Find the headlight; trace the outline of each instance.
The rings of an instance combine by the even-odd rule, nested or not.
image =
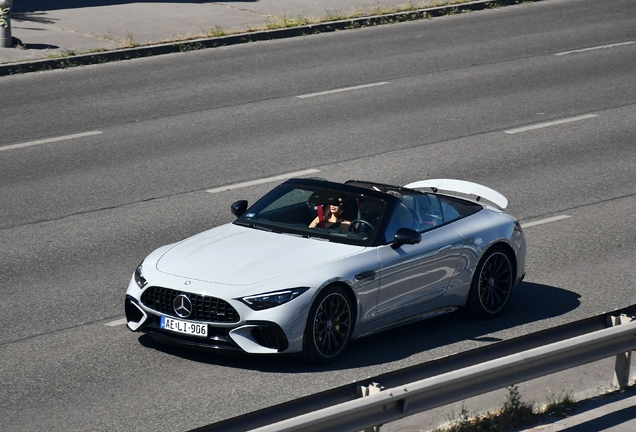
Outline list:
[[[134,273],[134,278],[139,288],[143,288],[147,283],[147,280],[143,277],[143,273],[142,262],[137,268]]]
[[[304,287],[300,288],[297,288],[258,295],[248,296],[238,299],[254,310],[262,310],[278,306],[288,302],[299,296],[308,290],[308,287]]]

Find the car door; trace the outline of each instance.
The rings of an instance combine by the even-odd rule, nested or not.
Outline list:
[[[461,235],[451,224],[429,228],[418,228],[417,223],[417,218],[414,214],[415,223],[409,227],[409,218],[403,218],[402,223],[396,223],[395,226],[405,226],[420,231],[422,236],[421,242],[414,245],[405,244],[395,248],[390,243],[395,230],[390,223],[387,232],[386,245],[378,247],[378,257],[380,265],[380,287],[378,296],[377,317],[380,318],[418,308],[426,309],[424,305],[438,298],[444,294],[457,267],[463,245],[463,239]],[[394,212],[393,218],[399,219]]]

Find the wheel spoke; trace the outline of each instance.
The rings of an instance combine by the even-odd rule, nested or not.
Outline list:
[[[479,279],[479,297],[483,307],[488,313],[497,313],[506,303],[512,288],[512,268],[508,258],[502,253],[498,252],[489,257],[482,267],[481,273]]]
[[[351,319],[350,307],[346,299],[337,293],[333,293],[324,298],[318,308],[314,324],[314,335],[315,345],[321,355],[328,357],[332,357],[338,354],[347,342],[350,329]]]

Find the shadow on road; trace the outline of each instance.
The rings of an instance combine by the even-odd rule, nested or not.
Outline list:
[[[476,320],[457,312],[419,322],[353,341],[349,345],[341,358],[335,363],[324,366],[312,365],[304,362],[300,356],[260,356],[201,350],[171,346],[156,342],[148,336],[144,335],[139,338],[141,345],[193,361],[235,368],[254,370],[272,373],[301,373],[351,369],[397,361],[425,351],[467,340],[483,342],[496,342],[501,339],[485,336],[503,330],[563,315],[579,307],[579,294],[563,289],[545,285],[530,283],[522,283],[516,289],[504,313],[493,320]]]
[[[55,1],[49,0],[20,0],[13,3],[13,13],[57,10],[64,9],[71,9],[109,6],[136,3],[173,3],[176,5],[186,3],[193,3],[197,4],[208,3],[212,3],[212,1],[198,0],[183,0],[179,1],[171,0],[59,0]],[[221,3],[254,3],[259,0],[225,0]]]

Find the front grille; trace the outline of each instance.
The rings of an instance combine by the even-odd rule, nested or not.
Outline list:
[[[234,323],[239,322],[240,318],[238,312],[228,303],[223,300],[213,297],[194,294],[167,288],[151,286],[145,290],[141,297],[141,302],[147,307],[165,315],[181,318],[175,313],[174,306],[174,300],[178,295],[183,294],[187,295],[192,303],[193,309],[191,314],[185,319],[197,321],[217,323]]]

